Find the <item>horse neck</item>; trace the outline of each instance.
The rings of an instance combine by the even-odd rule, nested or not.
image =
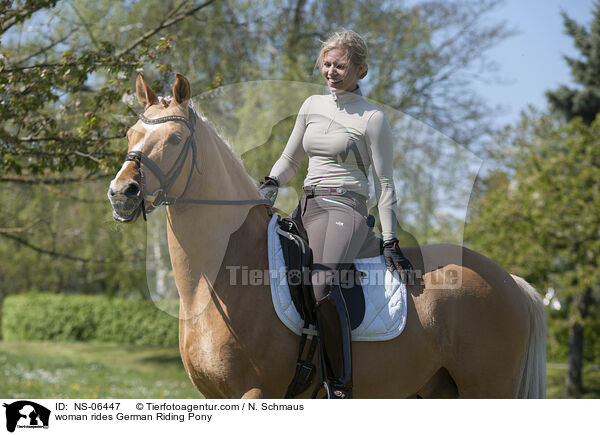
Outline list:
[[[224,292],[226,288],[215,289],[216,279],[226,260],[225,256],[231,236],[243,226],[251,231],[266,231],[266,210],[262,213],[249,213],[254,205],[218,205],[176,204],[167,208],[167,218],[169,247],[176,283],[188,315],[199,310],[195,305],[206,305],[210,300],[210,293],[214,291]],[[185,198],[198,199],[239,200],[260,199],[256,186],[228,146],[204,120],[198,119],[195,133],[198,150],[198,165],[202,174],[195,173]],[[238,246],[238,260],[251,267],[255,250],[247,246]],[[248,225],[248,219],[255,221]],[[247,255],[242,254],[247,249]]]

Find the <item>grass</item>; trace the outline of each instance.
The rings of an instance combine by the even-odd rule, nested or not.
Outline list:
[[[0,342],[0,397],[7,398],[202,398],[201,394],[193,387],[183,367],[179,354],[178,348],[160,348],[100,343],[9,342]]]
[[[99,343],[10,342],[0,342],[0,397],[8,399],[27,398],[202,398],[201,394],[192,386],[182,365],[178,348],[159,348]],[[548,363],[547,368],[547,398],[567,398],[564,383],[567,370],[566,364]],[[583,378],[585,389],[584,398],[600,398],[600,369],[596,366],[589,365],[584,368]]]
[[[566,394],[565,381],[567,373],[567,364],[561,363],[547,363],[547,398],[567,398],[570,397]],[[588,399],[593,398],[597,399],[600,398],[600,368],[596,365],[584,365],[582,378],[584,389],[584,393],[582,397]]]

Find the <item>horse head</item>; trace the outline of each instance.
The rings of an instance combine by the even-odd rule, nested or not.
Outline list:
[[[122,167],[110,184],[108,191],[108,197],[113,209],[113,217],[120,222],[134,222],[140,214],[144,215],[161,205],[182,197],[190,183],[195,168],[199,172],[196,159],[197,152],[194,134],[196,115],[189,105],[191,90],[189,82],[183,75],[178,74],[173,87],[173,96],[171,100],[159,100],[140,72],[136,80],[136,92],[138,100],[145,109],[139,120],[127,131],[128,149],[127,157]]]

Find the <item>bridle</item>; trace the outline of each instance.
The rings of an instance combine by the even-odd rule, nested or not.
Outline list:
[[[220,205],[236,205],[259,204],[271,205],[269,201],[264,199],[234,200],[198,199],[183,198],[190,185],[195,170],[201,176],[197,158],[198,153],[197,146],[194,136],[196,120],[196,114],[190,106],[188,119],[180,115],[173,115],[151,119],[140,113],[139,117],[142,123],[152,125],[160,124],[172,121],[185,123],[190,133],[171,168],[165,174],[159,166],[141,151],[132,151],[127,153],[125,161],[134,161],[140,173],[141,183],[139,196],[141,199],[140,206],[145,221],[148,214],[161,205],[172,205],[178,203],[207,204]],[[177,197],[169,197],[169,192],[183,170],[191,149],[192,156],[192,164],[185,187],[181,195]],[[145,183],[144,168],[149,169],[157,179],[159,183],[159,188],[149,195],[145,195]]]

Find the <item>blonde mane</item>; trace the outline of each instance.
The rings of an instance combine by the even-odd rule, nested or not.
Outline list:
[[[250,184],[257,188],[255,180],[250,175],[244,165],[240,157],[236,155],[232,146],[224,137],[224,135],[219,133],[218,129],[211,123],[205,115],[196,108],[192,100],[188,101],[188,107],[191,108],[200,121],[201,121],[207,126],[209,131],[217,138],[219,143],[224,150],[227,150],[227,154],[234,165],[238,167],[246,177]],[[199,150],[199,151],[201,155],[201,150]]]
[[[246,176],[249,182],[255,187],[257,187],[254,179],[250,175],[244,165],[240,157],[236,156],[234,149],[228,141],[224,138],[224,134],[218,131],[216,127],[212,124],[204,114],[197,109],[192,99],[189,99],[186,108],[191,108],[196,116],[206,125],[213,135],[217,137],[220,143],[229,151],[229,155],[236,166],[237,164]],[[171,104],[174,98],[170,96],[158,96],[159,103],[162,104],[164,108],[168,108]]]

